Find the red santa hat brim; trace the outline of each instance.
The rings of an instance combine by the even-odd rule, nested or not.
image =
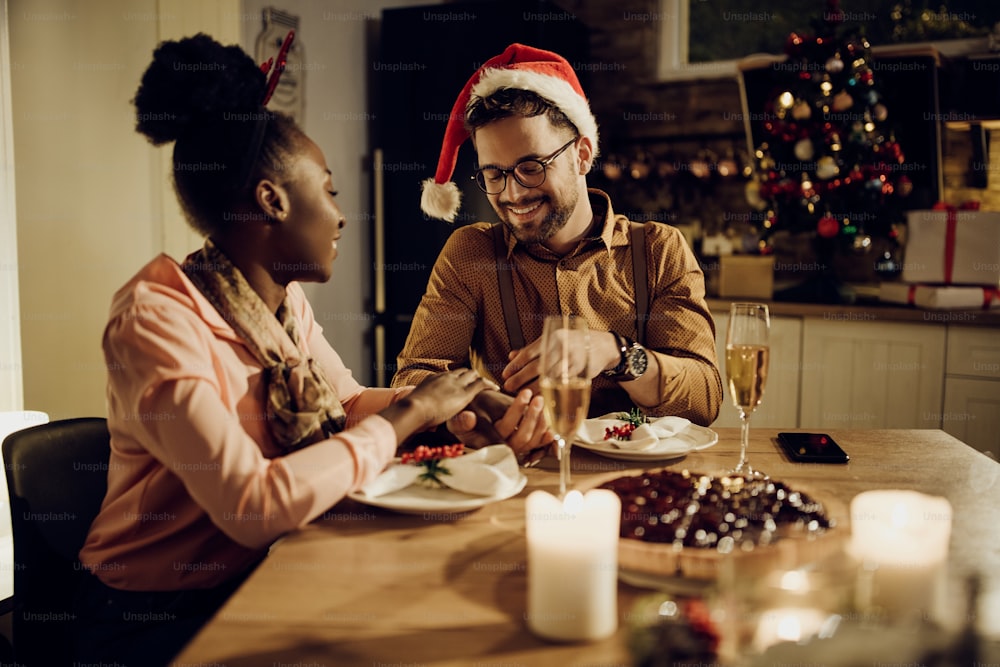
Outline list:
[[[595,158],[598,153],[598,127],[586,97],[571,65],[558,54],[520,44],[512,44],[501,54],[489,60],[473,74],[461,91],[453,106],[446,128],[435,176],[422,182],[421,209],[429,216],[453,222],[461,204],[461,192],[455,183],[451,181],[461,144],[469,137],[464,125],[466,113],[472,100],[484,98],[502,89],[520,89],[533,91],[559,108],[576,127],[582,136],[588,137],[592,142]]]

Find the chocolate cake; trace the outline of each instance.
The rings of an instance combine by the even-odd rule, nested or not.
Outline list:
[[[775,480],[759,480],[733,476],[714,477],[685,471],[656,470],[613,479],[599,486],[617,493],[622,504],[620,561],[624,568],[636,563],[644,570],[685,574],[684,569],[697,571],[699,576],[712,576],[712,567],[706,562],[732,552],[745,553],[771,550],[758,548],[772,545],[791,537],[806,538],[795,543],[814,542],[835,524],[828,516],[823,505],[804,493]],[[694,555],[700,563],[694,568],[684,566],[683,554]],[[649,559],[650,554],[662,554],[662,558]]]

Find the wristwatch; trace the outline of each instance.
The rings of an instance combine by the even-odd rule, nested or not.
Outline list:
[[[611,332],[615,338],[621,355],[619,364],[614,368],[603,372],[604,376],[618,382],[623,382],[635,380],[642,376],[648,367],[648,356],[645,348],[636,342],[615,332]]]

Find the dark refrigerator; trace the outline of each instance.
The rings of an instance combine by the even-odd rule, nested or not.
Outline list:
[[[375,66],[374,176],[373,283],[375,322],[372,335],[373,377],[377,386],[385,386],[391,381],[415,311],[424,292],[433,264],[450,233],[458,226],[478,221],[496,221],[495,213],[470,178],[475,166],[475,153],[469,141],[462,144],[453,178],[463,192],[462,208],[454,224],[430,218],[419,209],[421,181],[434,175],[447,119],[460,89],[483,62],[503,51],[510,43],[518,42],[559,53],[573,65],[582,84],[587,90],[588,32],[574,16],[551,3],[535,1],[529,2],[470,2],[383,10]]]

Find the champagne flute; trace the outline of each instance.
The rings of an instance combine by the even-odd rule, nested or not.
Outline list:
[[[565,497],[570,481],[570,448],[573,437],[587,414],[590,400],[591,379],[588,370],[589,342],[589,329],[586,319],[569,315],[547,316],[543,325],[539,378],[547,421],[556,436],[560,469],[560,498]]]
[[[729,472],[751,478],[767,478],[765,474],[753,469],[747,459],[750,419],[753,412],[761,401],[767,379],[769,355],[769,314],[767,305],[756,303],[732,303],[726,338],[726,367],[729,390],[735,406],[739,409],[741,424],[740,460],[736,467]]]

